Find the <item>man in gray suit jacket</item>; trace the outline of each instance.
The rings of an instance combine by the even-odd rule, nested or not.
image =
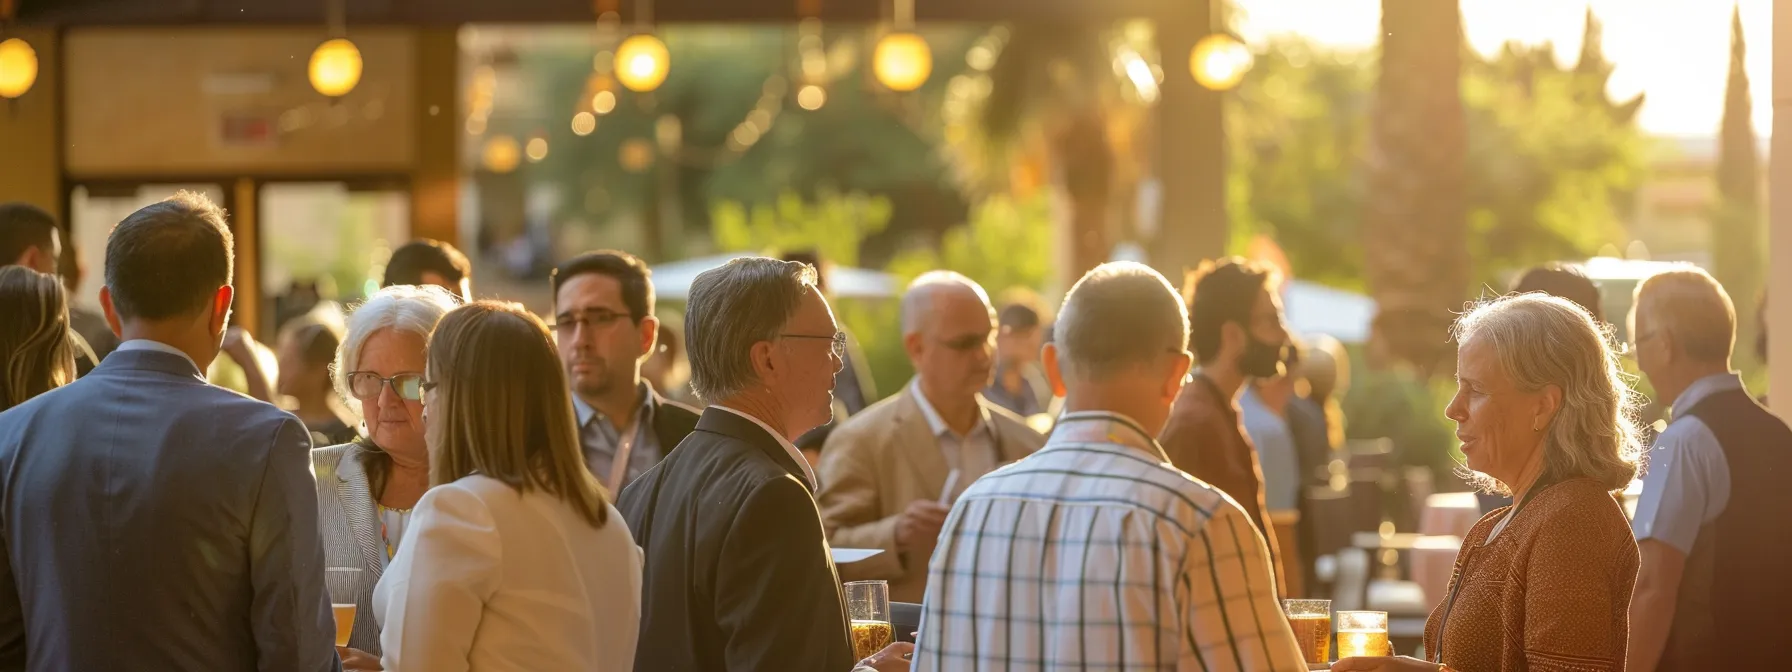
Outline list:
[[[108,322],[125,342],[90,375],[0,415],[0,668],[38,670],[339,670],[328,598],[325,594],[315,491],[307,459],[311,443],[303,425],[283,410],[207,384],[201,372],[218,353],[233,297],[231,239],[222,211],[200,196],[183,193],[133,213],[116,227],[108,242],[102,303]]]

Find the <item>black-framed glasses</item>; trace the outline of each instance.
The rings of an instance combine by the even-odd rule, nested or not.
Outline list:
[[[562,336],[570,336],[581,328],[588,330],[609,327],[624,319],[633,319],[629,313],[620,313],[601,308],[575,312],[568,312],[557,315],[551,328],[558,334]]]
[[[390,377],[383,377],[373,372],[359,371],[348,374],[349,391],[358,399],[365,401],[371,401],[378,398],[383,387],[389,386],[399,398],[409,401],[420,401],[425,388],[422,374],[414,373],[403,373]]]
[[[847,343],[847,335],[843,332],[837,332],[830,336],[783,333],[779,336],[783,338],[795,338],[821,340],[826,340],[831,341],[831,349],[834,356],[838,358],[844,359]]]

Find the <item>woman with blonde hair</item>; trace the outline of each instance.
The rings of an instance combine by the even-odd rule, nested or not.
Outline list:
[[[1428,620],[1424,633],[1426,661],[1408,657],[1346,658],[1333,665],[1332,670],[1506,672],[1551,670],[1597,672],[1625,669],[1629,607],[1640,558],[1623,509],[1613,494],[1634,479],[1643,448],[1633,419],[1636,394],[1630,389],[1606,329],[1582,307],[1563,298],[1525,293],[1484,301],[1458,320],[1453,332],[1458,345],[1458,389],[1445,414],[1457,424],[1469,480],[1484,489],[1513,496],[1514,505],[1494,510],[1475,524],[1462,543],[1449,590]]]
[[[31,398],[72,381],[76,372],[75,354],[78,348],[71,333],[68,305],[62,284],[57,278],[22,266],[0,267],[0,361],[4,361],[4,376],[0,378],[0,411],[5,411]]]
[[[548,327],[518,304],[481,301],[454,310],[440,321],[429,343],[424,398],[432,487],[421,499],[401,549],[375,591],[373,608],[380,624],[385,670],[539,669],[626,672],[633,669],[639,623],[642,559],[631,535],[603,489],[586,468],[577,433],[569,387]]]

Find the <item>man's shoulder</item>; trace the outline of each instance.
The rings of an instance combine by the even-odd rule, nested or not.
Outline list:
[[[892,426],[903,418],[905,407],[912,407],[912,402],[907,401],[907,387],[900,391],[870,405],[839,423],[830,433],[826,442],[827,450],[834,450],[836,446],[855,447],[877,442],[880,437],[889,437]]]
[[[1019,415],[999,405],[991,403],[984,399],[979,399],[979,403],[983,405],[988,411],[991,423],[995,426],[1000,436],[1014,438],[1034,449],[1043,445],[1045,438],[1026,423],[1025,419]]]

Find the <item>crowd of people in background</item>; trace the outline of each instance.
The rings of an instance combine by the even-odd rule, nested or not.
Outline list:
[[[919,275],[901,295],[899,337],[916,376],[879,401],[854,338],[839,324],[813,254],[740,258],[696,276],[682,317],[658,315],[651,269],[627,251],[595,250],[564,260],[551,272],[552,313],[544,320],[515,303],[476,299],[469,260],[447,242],[415,240],[392,251],[380,289],[350,308],[298,293],[282,305],[270,348],[233,323],[235,243],[222,209],[185,191],[127,216],[108,237],[98,316],[70,305],[80,270],[62,268],[63,230],[39,208],[5,203],[0,211],[0,669],[807,671],[1142,669],[1305,671],[1308,667],[1279,600],[1308,595],[1316,583],[1308,492],[1335,470],[1345,431],[1338,403],[1349,385],[1349,357],[1337,340],[1289,332],[1274,270],[1242,258],[1206,262],[1177,285],[1140,263],[1106,263],[1078,279],[1054,312],[1031,296],[995,303],[986,287],[950,270]],[[1457,427],[1464,479],[1488,496],[1486,513],[1463,538],[1447,594],[1424,625],[1422,656],[1344,657],[1331,670],[1432,671],[1763,669],[1778,662],[1774,631],[1792,586],[1780,568],[1792,553],[1792,430],[1750,396],[1731,366],[1736,312],[1723,287],[1695,267],[1658,274],[1636,288],[1626,344],[1616,343],[1596,285],[1566,266],[1524,273],[1509,294],[1473,303],[1454,325],[1456,392],[1444,413]],[[891,600],[919,607],[887,648],[855,654],[843,581],[885,580]],[[1631,356],[1670,419],[1658,436],[1646,430],[1623,358]],[[1634,517],[1613,496],[1640,476],[1643,486]],[[872,550],[868,559],[836,563],[832,548]],[[337,604],[359,615],[339,641]],[[216,385],[225,366],[240,392]]]

